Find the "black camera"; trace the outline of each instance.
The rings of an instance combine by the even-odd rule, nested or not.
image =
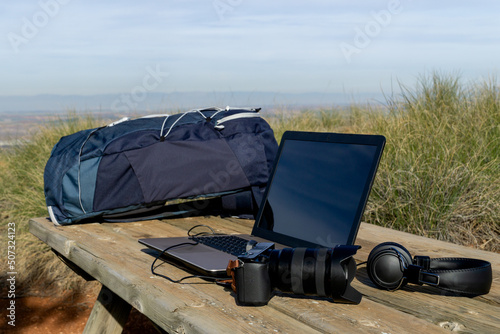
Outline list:
[[[228,274],[233,277],[233,289],[236,293],[236,300],[239,305],[251,305],[255,306],[266,305],[270,299],[275,288],[285,293],[291,293],[301,295],[312,295],[331,298],[333,301],[354,304],[360,304],[362,295],[350,285],[356,273],[356,263],[352,256],[357,252],[360,246],[338,246],[334,248],[294,248],[274,249],[274,243],[258,243],[235,261],[231,261],[228,266]]]

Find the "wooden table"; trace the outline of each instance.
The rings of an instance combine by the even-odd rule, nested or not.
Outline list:
[[[493,267],[493,285],[489,294],[472,298],[450,295],[432,287],[409,285],[404,289],[392,292],[376,289],[368,278],[365,266],[359,266],[353,286],[364,295],[360,305],[339,304],[312,297],[298,297],[286,295],[275,295],[266,307],[248,307],[236,306],[233,292],[216,284],[210,284],[198,279],[190,282],[199,284],[176,284],[151,274],[150,269],[154,254],[136,241],[141,238],[155,237],[184,236],[189,228],[197,224],[211,225],[217,232],[232,233],[250,233],[252,221],[211,217],[193,217],[189,218],[130,223],[97,223],[56,227],[46,218],[32,219],[29,223],[31,232],[61,255],[69,264],[73,264],[101,283],[102,288],[85,329],[86,333],[120,333],[132,306],[144,314],[160,327],[170,333],[389,333],[444,333],[452,331],[475,333],[500,333],[500,255],[416,236],[367,224],[362,224],[356,243],[362,246],[355,257],[358,262],[365,261],[372,248],[381,242],[390,241],[401,243],[414,255],[428,255],[432,257],[468,257],[484,259],[491,262]],[[186,272],[166,263],[157,269],[160,273],[176,278],[187,276]]]

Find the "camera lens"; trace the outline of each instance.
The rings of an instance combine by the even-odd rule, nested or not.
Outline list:
[[[314,295],[325,297],[333,297],[342,295],[350,281],[354,278],[356,267],[354,259],[352,257],[352,251],[347,252],[342,249],[320,248],[287,248],[280,250],[274,250],[270,253],[268,268],[272,286],[284,292],[297,294]]]

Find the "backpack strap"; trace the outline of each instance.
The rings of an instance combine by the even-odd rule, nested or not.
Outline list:
[[[247,219],[254,219],[258,211],[258,205],[261,201],[263,196],[263,188],[254,185],[251,189],[218,197],[207,199],[199,199],[177,204],[165,205],[159,205],[147,208],[142,208],[124,213],[118,214],[106,215],[102,217],[103,221],[110,222],[129,222],[159,219],[206,215],[236,216]]]
[[[161,219],[186,217],[196,215],[203,215],[202,211],[196,208],[197,205],[189,204],[190,202],[185,203],[159,206],[139,209],[120,214],[102,215],[102,220],[106,222],[110,222],[114,223],[119,222],[131,222]]]

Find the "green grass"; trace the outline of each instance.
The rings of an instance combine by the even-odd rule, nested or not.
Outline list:
[[[383,134],[388,140],[364,217],[367,222],[434,238],[494,251],[500,252],[500,158],[500,93],[495,80],[476,84],[464,84],[455,76],[448,76],[436,73],[428,77],[422,77],[413,88],[400,86],[401,94],[387,98],[386,108],[369,106],[351,105],[349,109],[313,111],[294,115],[284,115],[270,120],[278,138],[286,129],[301,130]]]
[[[364,217],[364,221],[429,237],[492,251],[500,252],[500,153],[500,100],[499,87],[495,79],[478,83],[463,83],[457,76],[436,73],[420,78],[414,87],[401,86],[399,95],[387,97],[385,106],[351,104],[348,108],[335,108],[294,113],[285,113],[267,118],[279,140],[285,130],[319,131],[382,134],[387,138],[387,143]],[[27,232],[27,222],[30,217],[47,215],[43,192],[43,170],[52,148],[61,136],[101,125],[102,121],[91,118],[75,116],[55,123],[35,134],[27,141],[12,151],[0,152],[0,204],[1,234],[6,235],[7,222],[15,222],[17,227],[17,263],[20,281],[30,285],[52,284],[64,288],[72,288],[78,280],[53,256],[48,248]]]
[[[33,217],[47,216],[43,186],[43,174],[44,168],[53,147],[61,137],[83,129],[96,127],[100,120],[89,117],[84,117],[71,113],[68,117],[49,124],[46,128],[41,128],[29,138],[21,142],[19,146],[5,151],[0,151],[0,232],[2,236],[2,240],[6,240],[8,223],[15,223],[16,229],[15,245],[16,249],[16,265],[17,277],[16,282],[18,292],[27,291],[26,287],[35,287],[41,291],[47,292],[49,288],[62,289],[78,289],[83,282],[54,256],[49,247],[30,234],[28,230],[28,220]],[[2,258],[7,259],[7,248],[5,245],[0,251]],[[8,270],[4,269],[7,264],[5,260],[1,267],[3,276]],[[2,285],[6,281],[2,279]]]

